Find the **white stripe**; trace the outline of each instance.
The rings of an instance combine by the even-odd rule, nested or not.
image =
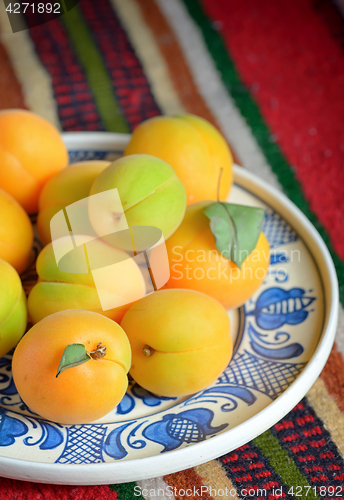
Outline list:
[[[146,76],[151,86],[155,99],[162,110],[164,114],[177,114],[184,113],[185,111],[171,80],[166,63],[158,48],[154,38],[143,17],[139,6],[132,0],[110,0],[113,6],[122,23],[139,58],[144,67]]]
[[[188,14],[184,5],[178,0],[156,0],[167,21],[173,30],[183,51],[194,79],[204,100],[221,127],[223,134],[234,147],[242,166],[255,173],[274,186],[281,190],[280,185],[265,158],[250,129],[222,82],[211,56],[206,47],[201,33]]]
[[[341,353],[344,359],[344,311],[342,306],[340,302],[339,307],[339,311],[338,326],[335,341],[338,349]]]
[[[28,30],[15,33],[10,32],[8,17],[1,1],[0,10],[0,21],[1,41],[5,47],[10,58],[15,73],[21,85],[26,106],[33,112],[46,119],[60,130],[61,126],[59,119],[50,76],[41,63],[36,53],[31,39]]]
[[[175,500],[173,493],[173,488],[165,483],[162,477],[144,480],[140,481],[136,481],[139,488],[136,491],[134,486],[134,494],[139,491],[140,491],[145,499],[150,500],[156,498],[167,498],[171,500]]]

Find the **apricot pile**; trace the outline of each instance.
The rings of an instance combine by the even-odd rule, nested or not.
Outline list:
[[[65,424],[78,424],[95,421],[114,409],[124,396],[128,383],[128,372],[144,389],[163,397],[183,397],[204,389],[216,381],[231,360],[233,347],[228,309],[239,307],[252,296],[265,278],[269,261],[269,244],[260,229],[263,211],[246,207],[245,218],[239,205],[233,210],[226,201],[233,182],[232,154],[225,140],[215,127],[202,118],[192,115],[157,117],[144,121],[135,129],[122,158],[115,161],[85,161],[68,167],[68,154],[59,131],[44,119],[25,110],[5,110],[0,114],[0,357],[16,346],[12,365],[14,381],[23,401],[42,418]],[[44,247],[33,264],[33,228],[29,215],[37,213],[37,230]],[[26,300],[21,279],[31,263],[36,266],[38,281],[29,288]],[[234,248],[248,252],[245,259],[237,258]],[[29,319],[33,326],[23,337]],[[248,210],[261,211],[249,216]]]

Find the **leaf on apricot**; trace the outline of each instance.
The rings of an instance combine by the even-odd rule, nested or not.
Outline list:
[[[91,356],[88,354],[84,345],[75,343],[76,344],[71,344],[66,347],[63,353],[59,364],[57,373],[56,378],[65,370],[69,368],[77,366],[86,362],[90,360]]]
[[[204,208],[204,214],[210,219],[210,228],[215,238],[215,244],[218,251],[225,257],[231,259],[240,269],[243,262],[254,249],[258,240],[264,218],[264,209],[256,207],[252,207],[224,202],[216,202]]]

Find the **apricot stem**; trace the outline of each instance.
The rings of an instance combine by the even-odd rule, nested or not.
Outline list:
[[[221,167],[218,180],[217,193],[217,200],[219,203],[220,199],[220,189],[221,179],[223,172],[223,167]]]
[[[143,349],[142,350],[143,355],[147,357],[151,356],[152,354],[153,356],[154,351],[155,350],[151,347],[147,345],[144,345]]]
[[[153,285],[154,291],[157,291],[158,289],[156,285],[156,283],[154,277],[153,272],[150,266],[150,264],[146,251],[143,251],[144,256],[146,261],[147,266],[151,280],[151,281]]]
[[[97,345],[97,348],[93,351],[86,351],[90,356],[91,358],[95,360],[104,358],[106,354],[106,346],[103,346],[101,342],[100,341]]]

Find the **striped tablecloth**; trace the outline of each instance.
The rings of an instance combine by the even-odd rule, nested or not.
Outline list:
[[[144,119],[161,114],[193,113],[203,116],[219,128],[230,144],[239,163],[284,192],[309,218],[323,237],[333,257],[340,282],[340,300],[344,304],[344,25],[340,0],[335,4],[328,0],[82,0],[70,13],[51,22],[13,35],[10,31],[4,9],[0,10],[0,108],[28,108],[46,118],[64,131],[89,130],[128,132]],[[324,495],[313,487],[344,486],[344,314],[340,305],[340,319],[335,345],[324,371],[303,400],[284,418],[271,429],[244,446],[204,465],[155,479],[118,485],[80,487],[43,485],[6,479],[0,479],[0,499],[121,500],[167,496],[171,498],[222,498],[222,490],[230,498],[244,498],[248,490],[251,498],[277,498],[273,491],[283,487],[283,498],[293,498],[302,486],[301,498],[331,497],[330,490]]]

